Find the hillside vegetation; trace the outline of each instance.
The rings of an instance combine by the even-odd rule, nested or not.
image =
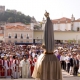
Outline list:
[[[8,22],[12,23],[17,22],[21,22],[27,24],[31,22],[31,17],[29,15],[27,16],[23,14],[20,12],[13,12],[9,10],[6,11],[2,13],[0,13],[0,22],[4,21],[2,22]]]

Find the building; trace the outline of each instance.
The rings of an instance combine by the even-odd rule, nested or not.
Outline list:
[[[0,13],[5,11],[5,6],[0,6]]]
[[[80,31],[80,19],[76,19],[75,21],[75,16],[74,18],[73,13],[71,17],[71,18],[62,17],[62,18],[52,20],[53,26],[54,31]],[[45,23],[45,19],[44,21],[43,19],[42,24],[43,22],[42,26],[42,30],[44,30]]]
[[[61,17],[63,18],[57,19],[52,20],[54,32],[54,35],[55,41],[60,42],[70,42],[75,43],[73,42],[80,43],[80,35],[79,37],[80,33],[80,19],[76,19],[75,21],[75,16],[74,18],[73,13],[71,17],[72,18]],[[34,37],[36,40],[38,36],[38,39],[43,39],[43,34],[45,25],[45,21],[46,22],[43,18],[42,25],[41,29],[34,29]]]
[[[3,38],[4,36],[4,41],[7,42],[26,43],[42,43],[43,41],[44,33],[44,29],[46,20],[42,19],[44,20],[41,22],[35,22],[37,23],[32,22],[31,24],[27,25],[24,24],[19,22],[17,23],[7,23],[4,27],[4,34]],[[80,43],[80,19],[75,19],[75,18],[72,14],[71,19],[69,18],[63,17],[59,19],[56,19],[52,20],[54,31],[54,38],[56,42],[62,43],[65,42],[63,43],[67,42],[76,43]]]
[[[4,41],[7,42],[20,43],[33,43],[33,31],[29,26],[28,24],[28,26],[21,23],[8,23],[10,24],[6,24],[4,30]]]
[[[0,33],[0,42],[4,41],[4,34],[2,33]]]

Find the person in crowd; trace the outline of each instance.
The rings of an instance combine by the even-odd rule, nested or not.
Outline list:
[[[64,69],[65,69],[64,67],[65,59],[64,61],[65,56],[64,53],[62,53],[60,58],[61,64],[61,68]]]
[[[13,77],[14,79],[18,79],[19,77],[19,60],[17,56],[13,56]]]
[[[2,66],[2,59],[0,55],[0,76],[1,78]]]
[[[34,62],[35,64],[37,60],[37,54],[36,54],[33,60]]]
[[[4,58],[4,62],[5,74],[6,79],[8,75],[8,73],[7,75],[9,67],[8,66],[8,61],[6,55]]]
[[[74,70],[73,75],[76,76],[77,76],[78,71],[79,67],[79,61],[75,55],[74,60],[74,64],[73,62],[74,68]]]
[[[32,56],[29,56],[29,60],[30,66],[30,71],[31,75],[32,75],[34,68],[35,63]]]
[[[80,75],[80,54],[78,57],[79,63],[79,67],[78,72]]]
[[[58,52],[57,57],[59,59],[59,61],[62,53],[63,52]]]
[[[22,65],[23,57],[20,57],[20,62],[19,66],[20,78],[22,78]]]
[[[69,74],[70,66],[70,57],[71,55],[70,54],[66,54],[66,59],[65,57],[66,65],[66,69]]]
[[[1,66],[1,72],[0,70],[1,74],[1,77],[6,77],[5,73],[6,75],[5,65],[5,61],[4,56],[0,58],[3,60],[1,60],[1,64],[2,68]]]
[[[11,79],[12,73],[12,61],[10,61],[10,57],[7,57],[7,64],[8,68],[7,73],[7,77],[10,77]]]
[[[70,75],[73,75],[73,67],[74,55],[71,55],[70,62],[70,72],[69,70]]]
[[[28,70],[29,74],[28,74],[30,78],[33,71],[35,63],[40,55],[44,52],[41,45],[33,45],[35,46],[31,45],[25,45],[25,48],[24,45],[16,45],[13,43],[8,43],[2,42],[0,48],[0,77],[11,77],[16,78],[18,77],[18,78],[21,77],[22,72],[20,71],[22,70],[21,67],[23,66],[19,65],[21,64],[23,60],[22,60],[25,54],[26,56],[26,57],[30,67],[29,67],[30,69]],[[60,61],[61,63],[61,65],[62,69],[66,70],[66,65],[67,67],[65,59],[66,58],[65,55],[66,53],[66,56],[70,56],[68,55],[70,52],[72,57],[70,59],[70,70],[68,70],[69,68],[68,66],[68,69],[67,69],[70,74],[72,75],[73,74],[74,76],[74,72],[76,75],[76,73],[80,73],[80,57],[79,59],[80,54],[79,54],[80,52],[76,53],[77,51],[74,50],[77,50],[75,49],[80,50],[79,46],[79,44],[76,48],[75,45],[69,44],[56,44],[56,46],[55,50],[57,50],[56,54],[54,53]],[[77,66],[76,66],[74,57],[77,57],[77,60],[79,60],[79,65],[77,62]],[[63,47],[62,49],[58,49],[58,47]],[[74,54],[75,51],[76,54],[76,56],[72,55]],[[19,76],[15,77],[17,76],[15,76],[18,72],[18,74]],[[32,57],[34,59],[31,59],[31,55]],[[11,71],[12,69],[12,75],[11,73],[10,69]],[[78,72],[76,72],[77,70],[78,68]],[[4,58],[5,56],[6,58],[6,59]],[[22,58],[22,59],[19,58],[23,57]],[[66,52],[65,50],[66,48]],[[37,54],[37,58],[36,56]],[[15,55],[15,59],[14,57]],[[15,73],[15,75],[13,74]],[[19,57],[16,57],[17,56]],[[19,60],[19,63],[18,62]]]
[[[30,65],[29,61],[27,59],[25,55],[23,58],[23,60],[21,60],[20,66],[22,70],[21,73],[22,71],[22,78],[29,78]]]

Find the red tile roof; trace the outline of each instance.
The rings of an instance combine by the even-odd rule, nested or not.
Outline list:
[[[78,19],[73,22],[80,22],[80,19]]]
[[[6,26],[6,29],[12,29],[17,30],[15,29],[22,30],[32,30],[28,27],[18,25],[16,26]]]
[[[53,25],[54,24],[59,22],[60,23],[66,23],[66,20],[68,24],[69,23],[71,22],[71,19],[64,17],[61,18],[52,20]]]
[[[4,36],[5,35],[0,33],[0,36]]]

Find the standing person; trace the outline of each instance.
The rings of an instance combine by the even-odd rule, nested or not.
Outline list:
[[[61,53],[63,52],[58,52],[57,57],[60,61]]]
[[[78,71],[79,67],[79,61],[75,55],[74,60],[74,64],[73,62],[74,66],[74,71],[73,75],[76,76],[77,76]]]
[[[29,60],[30,64],[30,69],[31,77],[34,69],[34,67],[35,63],[32,56],[31,57]]]
[[[64,61],[65,58],[64,53],[62,53],[60,58],[61,66],[62,69],[65,69],[64,65],[65,63],[65,59]]]
[[[70,56],[72,55],[67,54],[66,59],[65,57],[66,65],[66,69],[69,74],[70,66]]]
[[[22,62],[21,60],[20,66],[22,70],[22,78],[28,78],[29,77],[30,65],[30,64],[27,60],[26,56],[24,56]]]
[[[37,55],[36,54],[33,60],[35,64],[37,61]]]
[[[79,62],[79,66],[78,73],[80,73],[80,55],[78,56]]]
[[[3,60],[1,60],[1,64],[2,68],[1,66],[1,72],[0,70],[1,73],[1,77],[5,77],[5,73],[6,71],[4,64],[5,66],[5,61],[4,57],[0,58]]]
[[[70,72],[69,70],[70,75],[73,75],[73,63],[74,59],[73,54],[70,59]]]
[[[2,60],[0,55],[0,76],[1,78],[2,68]]]
[[[10,77],[11,79],[12,73],[12,69],[11,68],[12,62],[11,62],[9,57],[8,56],[7,64],[8,68],[7,73],[7,77]]]
[[[20,62],[19,66],[20,72],[20,78],[22,78],[22,65],[23,57],[20,57]]]
[[[7,77],[8,70],[9,68],[7,63],[8,63],[7,57],[5,55],[4,59],[4,63],[5,71],[5,76],[7,79],[8,75]]]
[[[13,56],[13,77],[14,79],[18,79],[19,77],[19,60],[17,56]]]

